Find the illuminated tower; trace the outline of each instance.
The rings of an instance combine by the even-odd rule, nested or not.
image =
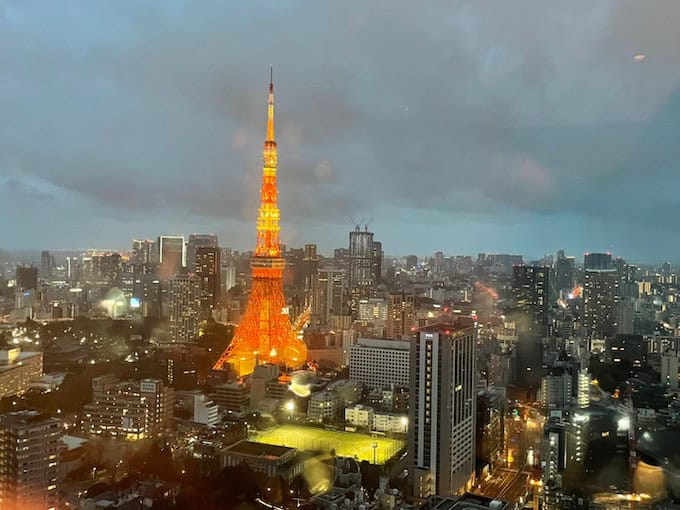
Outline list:
[[[270,76],[268,108],[267,133],[263,151],[263,176],[260,205],[257,224],[257,242],[254,256],[251,261],[252,275],[252,286],[246,310],[231,343],[214,366],[215,370],[225,369],[227,364],[231,364],[239,376],[250,374],[258,363],[271,363],[296,368],[302,365],[306,360],[307,351],[306,346],[291,323],[283,292],[282,277],[285,263],[281,255],[279,239],[279,211],[277,203],[277,146],[274,135],[274,102],[273,81]]]

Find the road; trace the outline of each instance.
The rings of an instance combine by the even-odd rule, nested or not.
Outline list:
[[[535,458],[534,462],[539,463],[540,442],[542,437],[543,423],[543,418],[540,414],[527,407],[525,412],[519,417],[510,416],[505,418],[505,446],[504,465],[494,471],[488,479],[483,481],[475,492],[489,497],[511,502],[525,501],[530,487],[529,480],[536,475],[535,469],[528,464],[529,458],[528,452],[533,449]]]

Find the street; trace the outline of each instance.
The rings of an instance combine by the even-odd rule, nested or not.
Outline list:
[[[509,416],[505,418],[505,449],[503,466],[497,469],[485,480],[480,481],[480,486],[474,492],[493,498],[513,502],[525,502],[532,476],[536,477],[536,466],[540,466],[540,446],[543,428],[543,416],[530,407],[522,406],[523,411],[521,416]]]

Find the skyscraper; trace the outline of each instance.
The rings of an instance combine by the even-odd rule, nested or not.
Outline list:
[[[186,248],[186,266],[188,269],[193,271],[196,266],[196,256],[199,247],[205,247],[218,248],[218,239],[216,235],[212,234],[194,234],[196,233],[190,235]]]
[[[591,253],[584,256],[584,280],[583,299],[584,303],[583,324],[587,335],[602,338],[615,335],[617,327],[617,319],[616,314],[620,283],[620,277],[612,263],[611,254],[599,253]]]
[[[331,315],[342,315],[345,303],[344,294],[344,271],[333,268],[321,268],[313,281],[312,298],[312,315],[315,322],[321,325],[329,325],[331,322]]]
[[[611,253],[586,253],[584,256],[584,270],[609,270],[613,268],[612,259]]]
[[[49,251],[45,250],[41,252],[41,276],[44,278],[50,278],[52,275],[52,271],[54,267],[54,258]]]
[[[216,308],[219,302],[221,294],[221,285],[220,278],[221,274],[220,251],[218,247],[202,246],[197,247],[194,255],[195,265],[195,274],[201,279],[201,307],[205,312]]]
[[[513,265],[512,291],[516,301],[516,307],[519,313],[518,329],[544,334],[547,328],[548,322],[549,296],[549,280],[550,268],[541,266]]]
[[[415,295],[403,292],[392,293],[388,296],[387,303],[387,313],[386,334],[387,338],[400,339],[405,335],[411,334],[411,328],[416,325],[415,308]]]
[[[18,290],[26,291],[31,290],[37,290],[38,282],[38,268],[34,267],[35,266],[18,265],[16,269],[16,286]]]
[[[171,283],[171,297],[170,318],[169,323],[172,342],[179,343],[188,343],[196,341],[200,319],[201,301],[201,279],[194,274],[177,274],[173,279]]]
[[[475,475],[476,364],[474,330],[470,328],[458,328],[448,325],[434,325],[421,329],[417,337],[411,344],[410,404],[409,415],[410,430],[408,448],[411,473],[415,496],[423,498],[434,494],[445,495],[460,493],[471,488]]]
[[[44,509],[56,509],[59,501],[58,494],[59,462],[61,446],[62,427],[60,421],[38,412],[25,410],[0,415],[0,489],[0,508],[5,510]]]
[[[574,289],[574,257],[562,257],[557,259],[555,269],[555,287],[557,292],[566,295]]]
[[[373,243],[373,260],[372,264],[374,276],[374,282],[377,284],[381,282],[382,278],[383,254],[382,243],[374,240]]]
[[[181,272],[186,266],[186,250],[183,236],[160,236],[157,242],[159,255],[158,260],[160,265],[158,272],[161,279],[170,280],[176,274]]]
[[[281,255],[277,178],[277,145],[275,139],[273,81],[270,76],[268,103],[267,133],[263,151],[263,177],[257,225],[257,242],[254,256],[251,260],[252,286],[246,310],[230,344],[214,366],[215,370],[225,369],[228,364],[239,375],[251,374],[258,363],[268,363],[296,368],[306,362],[307,350],[305,343],[298,338],[291,322],[283,290],[283,274],[285,263]]]
[[[154,242],[151,240],[143,240],[133,239],[132,245],[131,263],[135,265],[151,264],[153,256]]]
[[[349,232],[349,270],[348,279],[353,311],[356,312],[356,307],[359,299],[369,297],[372,293],[375,282],[374,260],[373,233],[368,231],[367,226],[363,232],[357,223],[354,231]]]

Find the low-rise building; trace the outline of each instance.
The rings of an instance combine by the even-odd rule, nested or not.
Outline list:
[[[373,418],[372,430],[378,432],[401,434],[406,434],[408,431],[408,415],[395,413],[383,412],[375,412]]]
[[[331,421],[339,417],[339,414],[342,407],[342,401],[338,395],[334,392],[328,391],[321,391],[311,395],[308,402],[308,409],[307,416],[310,421],[320,423]]]
[[[210,426],[214,426],[218,424],[219,420],[219,409],[218,405],[199,391],[176,391],[175,396],[176,406],[190,413],[191,421]]]
[[[374,411],[372,407],[360,405],[345,408],[345,421],[348,426],[370,429],[373,425]]]
[[[0,349],[0,398],[16,395],[25,392],[29,387],[31,381],[39,379],[43,374],[43,355],[39,352],[22,352],[20,347],[5,349]]]
[[[225,448],[221,453],[221,468],[230,467],[245,464],[254,471],[265,473],[268,477],[279,476],[289,481],[303,472],[303,464],[296,449],[285,447],[243,440]]]
[[[222,409],[226,414],[239,416],[248,411],[250,400],[250,387],[246,384],[239,382],[226,383],[216,386],[214,392],[211,397]]]

